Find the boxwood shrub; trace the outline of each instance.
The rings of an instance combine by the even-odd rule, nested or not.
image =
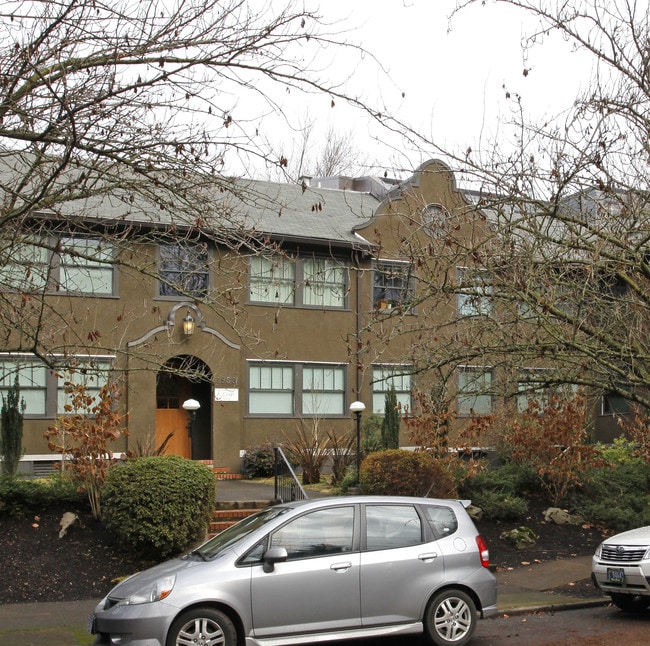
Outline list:
[[[438,498],[455,497],[456,491],[454,479],[444,465],[429,454],[424,452],[416,452],[400,449],[392,449],[373,453],[363,460],[360,471],[360,488],[363,493],[374,495],[398,495],[440,497]]]
[[[122,547],[146,558],[163,559],[179,553],[192,544],[204,539],[214,507],[216,495],[216,480],[211,470],[205,465],[177,456],[172,455],[131,459],[111,469],[102,490],[102,517],[106,526],[117,539]]]

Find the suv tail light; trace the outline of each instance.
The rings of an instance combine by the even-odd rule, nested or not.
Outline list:
[[[481,564],[484,568],[489,568],[489,550],[486,543],[482,537],[479,534],[476,538],[476,542],[478,547]]]

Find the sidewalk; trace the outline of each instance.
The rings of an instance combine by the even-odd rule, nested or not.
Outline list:
[[[552,590],[591,577],[591,556],[558,561],[550,561],[496,574],[498,582],[498,606],[500,615],[510,615],[538,610],[558,610],[608,603],[608,597],[586,599],[557,593]],[[74,602],[44,602],[25,604],[0,605],[0,645],[5,646],[79,646],[92,644],[93,638],[87,631],[87,619],[99,600],[86,600]],[[217,500],[270,500],[273,496],[273,486],[246,481],[224,481],[219,483]]]

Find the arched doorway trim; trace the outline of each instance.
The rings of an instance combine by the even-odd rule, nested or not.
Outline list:
[[[240,345],[233,342],[228,339],[222,334],[216,330],[207,326],[200,309],[193,303],[189,302],[179,302],[172,307],[169,312],[165,324],[151,329],[138,339],[127,342],[127,347],[131,348],[136,347],[145,343],[154,336],[162,332],[172,332],[176,324],[176,320],[179,310],[186,309],[192,311],[195,321],[195,325],[200,331],[214,336],[227,346],[235,350],[240,350]]]

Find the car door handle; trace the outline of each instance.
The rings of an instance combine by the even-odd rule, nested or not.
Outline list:
[[[428,553],[420,554],[418,557],[419,560],[426,562],[430,562],[436,559],[438,555],[434,552],[432,553]]]
[[[340,563],[335,563],[330,566],[330,569],[335,571],[338,572],[342,572],[346,571],[352,567],[352,563],[350,562],[342,562]]]

